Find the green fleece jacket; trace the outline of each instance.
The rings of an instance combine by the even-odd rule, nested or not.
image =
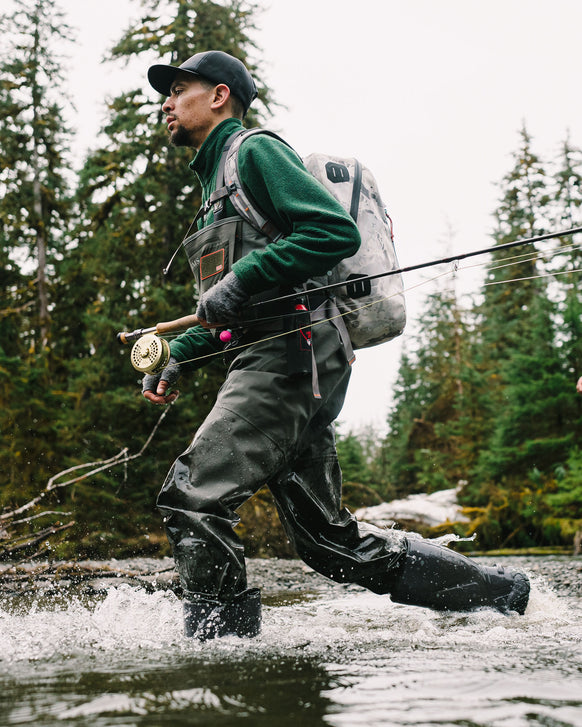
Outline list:
[[[360,244],[359,231],[350,216],[337,201],[306,169],[297,154],[285,144],[270,136],[260,134],[251,137],[242,144],[239,153],[239,166],[241,182],[262,211],[285,236],[275,243],[271,243],[262,250],[252,252],[234,264],[233,271],[248,294],[254,295],[279,285],[286,286],[300,284],[311,277],[323,275],[343,259],[356,253]],[[228,119],[213,129],[190,165],[202,185],[202,202],[206,201],[215,188],[217,171],[223,146],[228,137],[243,126],[238,119]],[[175,339],[171,344],[172,355],[179,361],[185,361],[218,350],[221,346],[207,330],[196,326]],[[208,226],[214,220],[210,212],[203,224]],[[235,215],[234,209],[228,202],[227,215]],[[204,364],[208,359],[193,362],[193,368]]]

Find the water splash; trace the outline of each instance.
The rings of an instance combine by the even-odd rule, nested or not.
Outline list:
[[[481,644],[485,632],[495,642],[499,636],[505,641],[548,633],[556,634],[563,630],[581,640],[582,630],[579,615],[566,598],[558,597],[542,578],[533,575],[530,601],[525,616],[505,616],[489,609],[463,614],[444,613],[392,603],[388,597],[373,594],[356,587],[342,589],[329,597],[318,597],[308,593],[298,594],[286,605],[263,606],[264,621],[262,634],[257,640],[246,642],[244,648],[262,652],[306,649],[311,653],[328,653],[335,648],[343,649],[346,643],[358,643],[358,648],[398,642],[409,645],[430,644],[434,648],[442,638],[448,644]],[[200,647],[197,642],[185,640],[183,634],[181,601],[170,591],[149,592],[126,584],[109,588],[104,599],[95,601],[77,598],[62,600],[43,599],[35,602],[27,609],[10,609],[0,602],[0,662],[39,661],[106,654],[148,653],[204,649],[205,653],[243,643],[239,638],[223,639],[210,646]]]
[[[4,725],[35,723],[122,724],[126,725],[159,724],[211,726],[247,720],[250,727],[296,725],[298,718],[305,724],[327,724],[338,727],[425,724],[437,725],[470,724],[478,713],[480,724],[496,727],[548,724],[580,725],[582,681],[579,670],[582,640],[582,605],[576,595],[558,596],[543,577],[531,572],[532,588],[530,603],[524,616],[505,616],[487,608],[473,613],[443,613],[392,603],[389,598],[355,588],[320,582],[317,589],[266,591],[262,634],[256,639],[225,638],[203,644],[183,638],[181,602],[171,591],[151,592],[121,583],[99,598],[60,596],[0,602],[0,715]]]
[[[182,623],[180,601],[172,592],[147,593],[144,589],[122,585],[110,588],[102,601],[88,602],[86,598],[56,599],[41,598],[33,603],[29,610],[15,611],[13,606],[7,610],[0,605],[0,660],[9,662],[26,660],[39,661],[112,651],[119,653],[136,648],[166,648],[174,645],[181,640]]]

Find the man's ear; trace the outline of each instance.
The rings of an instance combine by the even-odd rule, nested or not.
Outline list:
[[[231,94],[230,89],[226,84],[218,84],[214,89],[214,94],[213,99],[211,104],[211,108],[217,110],[223,109],[228,102],[230,98]]]

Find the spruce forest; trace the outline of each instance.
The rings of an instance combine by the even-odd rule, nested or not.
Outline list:
[[[154,499],[169,467],[210,409],[226,370],[218,359],[190,374],[177,403],[163,410],[145,404],[127,347],[117,346],[114,333],[181,316],[194,306],[195,291],[185,256],[177,256],[169,276],[161,274],[199,205],[199,191],[188,167],[191,151],[169,147],[159,102],[150,98],[145,83],[103,103],[108,114],[100,135],[77,169],[71,159],[72,133],[62,107],[66,70],[60,54],[72,36],[56,0],[15,0],[13,13],[0,20],[5,45],[0,68],[0,560],[41,556],[95,558],[169,554]],[[413,494],[455,488],[469,522],[449,523],[445,529],[467,537],[476,534],[479,549],[556,548],[570,550],[582,530],[582,397],[575,394],[575,381],[582,373],[582,295],[577,287],[582,264],[581,233],[489,255],[481,286],[468,304],[456,294],[453,277],[427,295],[419,321],[409,321],[385,437],[372,432],[340,435],[338,445],[345,483],[345,503],[352,509]],[[512,166],[500,182],[492,246],[582,225],[582,152],[565,136],[558,158],[540,159],[525,125],[517,134]],[[151,56],[177,63],[197,51],[219,48],[240,57],[260,80],[251,36],[259,6],[239,0],[170,0],[171,15],[159,13],[157,0],[143,0],[140,20],[111,48],[109,63]],[[286,555],[268,493],[261,491],[248,505],[240,531],[252,554]],[[258,101],[244,123],[249,126],[266,125],[274,100],[271,88],[260,86]]]

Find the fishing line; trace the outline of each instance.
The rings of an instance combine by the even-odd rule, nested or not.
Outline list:
[[[484,287],[489,286],[516,282],[525,281],[543,278],[548,277],[554,277],[558,275],[562,275],[574,273],[582,272],[582,267],[577,269],[562,271],[551,272],[543,274],[538,275],[519,278],[505,280],[499,281],[495,281],[484,283]]]
[[[492,272],[498,270],[529,262],[535,262],[536,258],[527,259],[512,263],[505,265],[496,266],[488,268],[488,272]],[[552,272],[548,272],[548,274],[552,275]],[[540,277],[544,277],[540,273]],[[503,280],[498,282],[504,282]],[[572,270],[568,272],[573,272]],[[526,279],[528,278],[523,278]]]
[[[540,257],[546,260],[557,256],[561,254],[570,252],[582,249],[582,245],[570,245],[572,246],[561,247],[545,252],[541,251],[537,251],[534,253],[525,253],[507,258],[504,258],[504,263],[509,263],[512,261],[518,261],[522,260],[526,262],[530,260],[534,260]],[[496,269],[496,267],[504,267],[502,266],[495,266],[491,263],[484,263],[483,266],[491,266],[491,269]]]
[[[547,252],[537,251],[533,253],[524,254],[505,259],[504,264],[494,265],[490,263],[486,264],[491,270],[505,267],[511,264],[518,264],[521,262],[525,262],[534,261],[541,258],[547,261],[564,253],[581,249],[581,246],[570,246],[566,248],[559,248]]]
[[[582,268],[575,268],[573,269],[558,271],[552,271],[534,276],[527,276],[511,279],[487,282],[482,283],[483,287],[486,287],[494,285],[501,285],[505,283],[511,283],[537,279],[549,277],[553,278],[559,275],[567,275],[582,272]],[[467,266],[459,269],[465,270],[481,266],[477,265],[475,266]],[[452,291],[456,288],[448,288],[447,291]],[[498,268],[490,268],[494,270]]]
[[[469,270],[477,268],[484,268],[490,271],[501,269],[505,267],[510,267],[517,264],[537,260],[537,258],[542,257],[546,260],[558,256],[560,254],[582,249],[582,245],[573,245],[562,247],[546,252],[537,251],[533,254],[529,253],[513,256],[509,258],[505,258],[506,262],[502,265],[494,265],[488,262],[462,266],[457,269],[462,270]]]

